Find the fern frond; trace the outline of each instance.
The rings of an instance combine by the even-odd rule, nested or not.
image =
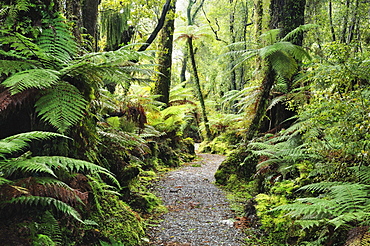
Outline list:
[[[28,143],[33,141],[36,140],[46,140],[51,139],[56,137],[60,137],[69,138],[65,136],[57,133],[38,131],[31,131],[33,132],[29,132],[17,134],[0,140],[0,157],[4,155],[5,154],[10,154],[18,152],[24,150],[27,146],[28,148]]]
[[[59,224],[58,220],[56,219],[50,211],[46,211],[42,217],[41,219],[40,228],[41,232],[46,235],[50,237],[56,245],[62,245],[62,233]]]
[[[0,75],[4,75],[8,76],[11,74],[30,69],[32,69],[36,68],[35,64],[32,62],[28,61],[24,61],[6,60],[0,60]]]
[[[58,85],[47,91],[45,95],[38,100],[35,105],[36,111],[42,119],[48,122],[53,126],[58,129],[58,131],[63,133],[71,126],[77,123],[82,117],[85,111],[87,104],[87,102],[81,94],[76,87],[68,83],[62,83],[57,84]]]
[[[52,197],[71,205],[84,204],[82,200],[87,201],[87,193],[82,193],[77,190],[73,189],[65,183],[59,180],[53,178],[47,177],[28,177],[30,178],[21,179],[15,182],[15,185],[19,186],[24,187],[28,190],[29,194],[36,196],[41,196]]]
[[[74,39],[73,35],[69,29],[65,19],[59,14],[57,12],[53,18],[49,18],[45,15],[43,19],[43,25],[41,34],[36,41],[36,43],[44,53],[51,57],[55,62],[54,64],[65,64],[72,60],[73,56],[77,53],[77,44]]]
[[[12,174],[16,172],[31,173],[45,173],[50,175],[54,177],[56,177],[56,175],[51,167],[41,160],[35,157],[31,158],[25,159],[18,158],[20,159],[12,159],[0,162],[0,169],[4,176],[7,177],[11,176]]]
[[[51,168],[56,169],[63,169],[70,173],[76,172],[77,173],[98,173],[106,175],[111,181],[119,187],[119,183],[111,172],[105,168],[90,162],[85,161],[66,157],[58,156],[39,156],[37,157],[32,157],[34,158],[38,161],[42,162],[50,166]]]
[[[318,183],[315,183],[303,186],[297,190],[304,190],[314,192],[326,192],[330,190],[331,188],[332,187],[336,185],[343,184],[342,182],[322,182]]]
[[[56,84],[60,80],[60,72],[50,69],[27,69],[29,70],[22,71],[14,74],[1,83],[2,85],[8,88],[12,95],[23,91],[27,89],[32,88],[42,89],[49,88]]]
[[[281,95],[283,96],[274,97],[270,104],[267,108],[266,111],[270,110],[276,105],[281,102],[284,102],[287,98],[287,96],[285,95]]]
[[[71,216],[78,221],[82,223],[81,217],[79,213],[72,207],[63,202],[51,197],[29,196],[23,196],[15,198],[14,198],[8,201],[6,201],[6,203],[32,206],[37,206],[39,205],[43,207],[49,207],[66,214]]]
[[[314,24],[304,24],[306,25],[302,25],[296,28],[290,32],[283,38],[280,40],[283,42],[291,40],[293,40],[296,36],[313,29],[319,27],[318,25]]]
[[[9,184],[13,182],[9,180],[2,177],[0,177],[0,186],[4,185],[5,184]]]

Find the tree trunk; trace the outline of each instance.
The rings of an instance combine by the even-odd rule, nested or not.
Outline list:
[[[346,41],[346,36],[348,24],[349,12],[350,6],[350,2],[352,1],[348,0],[346,2],[346,8],[345,15],[343,17],[343,22],[342,31],[341,40],[340,38],[341,43],[345,43]]]
[[[281,126],[281,123],[292,116],[292,112],[286,109],[285,105],[283,104],[276,106],[273,111],[270,110],[271,116],[269,120],[263,122],[262,120],[266,113],[266,109],[270,99],[270,92],[275,80],[275,75],[270,65],[263,62],[258,66],[261,66],[262,72],[262,82],[260,95],[255,107],[255,115],[254,115],[250,126],[247,133],[246,137],[249,141],[259,132],[265,132],[271,128],[277,128]],[[271,0],[270,9],[271,20],[270,21],[270,28],[274,29],[278,28],[282,30],[280,34],[283,37],[290,32],[304,23],[304,13],[306,0]],[[261,0],[256,0],[256,7],[257,16],[256,23],[256,34],[259,34],[262,28],[262,23],[261,16],[263,9]],[[298,45],[302,45],[303,35],[299,35],[288,41]]]
[[[82,22],[87,34],[89,34],[92,40],[93,50],[97,52],[97,43],[98,39],[97,32],[97,27],[98,9],[98,5],[99,5],[101,0],[84,0],[82,8]]]
[[[262,64],[265,65],[262,69],[263,69],[262,74],[262,84],[260,88],[260,95],[255,107],[255,114],[248,129],[248,131],[246,135],[247,140],[251,140],[257,135],[260,130],[261,120],[262,122],[263,117],[266,113],[266,109],[269,101],[270,93],[270,92],[275,80],[275,75],[271,66],[270,66],[266,64]]]
[[[208,140],[212,140],[212,135],[210,131],[209,124],[207,116],[205,104],[202,91],[201,88],[198,74],[196,64],[195,58],[194,54],[193,41],[192,37],[188,37],[187,39],[189,51],[190,58],[193,70],[193,74],[198,95],[201,107],[202,114],[206,132],[206,139]]]
[[[153,93],[161,96],[157,100],[164,103],[168,106],[169,100],[169,94],[171,82],[172,53],[173,47],[173,40],[175,8],[176,4],[176,0],[172,0],[171,4],[170,9],[167,13],[171,16],[166,22],[162,30],[160,40],[160,44],[161,48],[159,48],[160,51],[158,55],[159,70],[160,74],[158,80],[157,79]]]
[[[306,0],[271,0],[270,10],[271,14],[270,27],[272,30],[277,28],[281,30],[280,36],[283,37],[290,32],[299,26],[304,24],[304,14],[305,10]],[[295,37],[289,41],[296,45],[302,46],[303,37],[303,33]]]
[[[329,11],[329,17],[330,29],[332,37],[332,41],[336,41],[336,39],[334,27],[333,23],[332,8],[332,2],[333,1],[329,0],[329,8],[328,13]]]

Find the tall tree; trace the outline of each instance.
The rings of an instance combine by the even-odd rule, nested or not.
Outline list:
[[[212,136],[209,125],[205,103],[204,96],[201,88],[197,65],[195,58],[194,46],[193,41],[198,38],[205,34],[201,34],[196,26],[187,26],[186,28],[186,32],[179,35],[177,39],[184,39],[186,40],[190,59],[193,72],[193,75],[200,105],[201,107],[203,122],[205,126],[206,134],[206,139],[208,140],[212,140]]]
[[[173,48],[173,38],[176,7],[176,0],[172,0],[171,2],[169,11],[167,13],[167,19],[161,32],[159,44],[160,48],[159,47],[158,62],[159,66],[158,71],[159,69],[160,74],[156,82],[155,87],[153,93],[159,95],[158,101],[162,102],[168,106],[169,100],[169,94],[171,83],[172,54]]]

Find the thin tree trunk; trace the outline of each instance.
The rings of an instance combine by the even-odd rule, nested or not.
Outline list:
[[[158,21],[157,25],[147,40],[146,43],[141,46],[138,51],[143,51],[147,49],[155,39],[162,28],[165,22],[165,19],[168,11],[170,10],[171,6],[171,0],[167,0],[164,6],[163,7],[161,15]]]
[[[345,43],[346,41],[346,36],[348,24],[348,18],[350,6],[350,2],[352,1],[348,0],[346,2],[346,9],[344,17],[343,15],[344,20],[343,21],[342,31],[341,40],[340,38],[341,42],[341,43]]]
[[[187,53],[185,53],[183,57],[181,69],[180,74],[180,82],[185,82],[186,80],[186,76],[187,60],[188,60]]]
[[[205,104],[202,91],[201,88],[195,60],[193,44],[193,39],[190,37],[187,38],[190,58],[193,70],[193,74],[198,95],[201,107],[202,114],[206,132],[206,139],[208,140],[212,140],[212,135],[210,131],[209,124],[207,116]]]
[[[348,35],[346,41],[347,45],[348,44],[353,40],[354,34],[356,28],[355,28],[358,21],[358,16],[359,0],[356,0],[355,5],[355,6],[352,12],[353,12],[353,16],[351,21],[351,25],[349,26]]]
[[[333,23],[332,8],[332,1],[330,0],[329,3],[329,20],[331,33],[332,37],[332,41],[336,41],[336,39],[334,27]]]

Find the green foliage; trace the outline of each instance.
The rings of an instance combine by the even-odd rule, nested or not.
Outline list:
[[[78,90],[77,88],[68,83],[62,82],[52,88],[48,89],[45,93],[47,93],[39,99],[35,104],[36,112],[40,115],[42,120],[44,120],[52,125],[57,127],[60,132],[65,132],[71,126],[76,124],[83,116],[85,110],[87,106],[87,102]]]
[[[1,179],[3,184],[13,188],[17,191],[15,194],[8,194],[5,190],[2,194],[2,203],[8,203],[32,206],[50,207],[51,208],[71,216],[78,221],[83,223],[80,214],[71,206],[67,204],[67,201],[77,201],[82,203],[76,192],[66,184],[61,181],[65,175],[70,176],[77,172],[92,173],[100,173],[105,175],[110,178],[113,182],[118,183],[111,172],[104,168],[95,164],[86,161],[73,159],[72,158],[57,156],[32,156],[20,153],[24,152],[28,142],[35,140],[42,140],[60,136],[60,134],[40,132],[30,132],[9,137],[0,141],[0,146],[4,146],[2,159],[0,162]],[[23,183],[22,178],[27,178],[31,180],[32,175],[36,175],[40,177],[34,179],[36,183],[42,186],[35,190],[30,187],[25,188],[18,186]],[[49,186],[53,188],[53,194],[47,191]],[[17,155],[9,158],[9,154]]]
[[[120,200],[115,196],[108,195],[98,196],[99,202],[101,205],[101,213],[95,213],[92,215],[92,219],[97,222],[98,226],[93,229],[98,231],[104,237],[116,242],[121,242],[125,245],[130,246],[136,246],[141,244],[144,233],[142,221],[140,217],[137,213],[133,212],[127,204]]]
[[[21,196],[12,199],[8,201],[5,202],[13,204],[18,204],[32,206],[36,206],[49,207],[72,217],[78,221],[82,223],[84,223],[83,222],[79,213],[72,207],[63,202],[56,199],[50,197],[28,196]]]
[[[315,192],[325,193],[317,197],[313,197],[299,198],[292,204],[280,206],[276,209],[281,210],[289,211],[288,215],[293,218],[297,218],[296,222],[301,225],[303,229],[309,228],[315,226],[325,225],[327,226],[332,225],[337,229],[340,227],[345,227],[354,222],[366,221],[369,216],[369,205],[367,199],[369,192],[369,186],[364,184],[356,183],[332,182],[324,182],[320,183],[316,183],[305,186],[299,189]]]

